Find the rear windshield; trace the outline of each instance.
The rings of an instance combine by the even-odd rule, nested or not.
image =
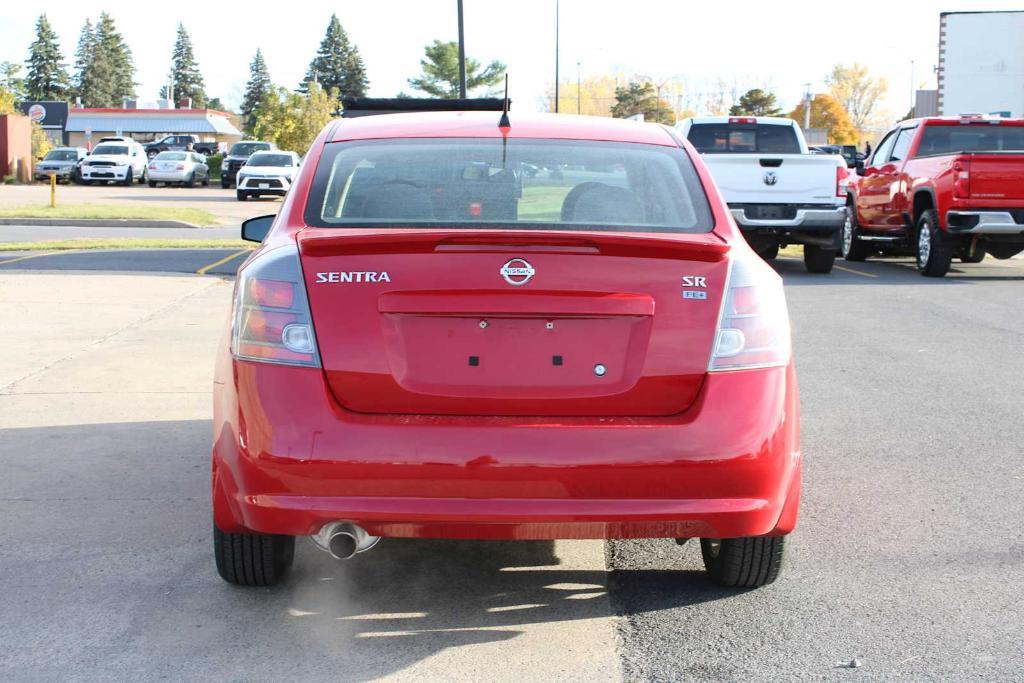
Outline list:
[[[181,161],[186,159],[186,153],[182,152],[162,152],[155,157],[156,160],[169,161]]]
[[[308,224],[324,227],[478,227],[516,229],[605,230],[635,232],[707,232],[714,226],[707,199],[691,160],[682,149],[664,146],[607,142],[529,139],[445,139],[370,140],[328,144],[314,176],[305,216]]]
[[[77,160],[77,152],[73,150],[52,150],[45,155],[44,160],[51,161],[73,161]]]
[[[250,142],[245,143],[237,143],[233,145],[229,153],[230,155],[243,156],[247,156],[259,151],[270,150],[270,143]]]
[[[129,151],[127,146],[119,145],[112,145],[107,144],[98,146],[91,152],[95,155],[128,155]]]
[[[941,155],[959,152],[1024,152],[1024,126],[1013,126],[984,123],[951,125],[925,125],[917,156]]]
[[[251,156],[247,161],[247,165],[254,166],[275,166],[286,167],[294,165],[294,159],[291,155],[285,154],[263,153],[258,153]]]
[[[687,139],[702,153],[756,153],[797,154],[801,152],[795,129],[791,125],[770,124],[711,123],[691,125]]]

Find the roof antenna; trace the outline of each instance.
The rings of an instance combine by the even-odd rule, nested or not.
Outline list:
[[[506,71],[505,78],[505,93],[503,103],[503,112],[499,124],[499,128],[510,128],[511,126],[508,115],[509,106],[508,89],[508,74]]]

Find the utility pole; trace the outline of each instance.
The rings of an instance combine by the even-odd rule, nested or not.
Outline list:
[[[465,99],[467,95],[466,92],[466,65],[463,16],[463,0],[457,0],[458,30],[459,52],[459,94],[460,98]]]
[[[813,100],[813,97],[811,93],[811,83],[806,83],[804,122],[803,128],[806,130],[810,128],[811,114],[811,108]]]
[[[556,0],[555,44],[555,79],[554,102],[554,112],[559,113],[559,21],[560,13],[559,0]]]
[[[577,60],[577,115],[581,114],[581,62]]]
[[[910,77],[911,115],[912,117],[916,115],[915,108],[916,110],[916,93],[914,81],[915,71],[915,60],[910,60]]]

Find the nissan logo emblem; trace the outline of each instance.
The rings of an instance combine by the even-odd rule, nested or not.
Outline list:
[[[524,285],[533,277],[536,272],[532,265],[523,259],[519,258],[514,258],[505,263],[500,270],[500,274],[507,283],[514,286]]]

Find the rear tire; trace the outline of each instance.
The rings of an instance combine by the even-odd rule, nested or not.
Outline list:
[[[984,247],[979,246],[975,246],[973,253],[967,250],[959,257],[962,263],[974,264],[981,263],[987,255]]]
[[[148,182],[148,186],[151,188],[153,188],[157,187],[157,182],[152,180],[149,180]]]
[[[934,210],[928,210],[923,213],[918,221],[917,240],[917,267],[919,272],[926,277],[943,277],[950,270],[952,259],[952,251],[949,246],[944,240]]]
[[[724,539],[701,539],[701,548],[703,560],[709,577],[717,584],[728,587],[745,588],[755,588],[769,584],[776,580],[781,570],[786,536],[761,536]]]
[[[764,261],[774,261],[778,256],[779,250],[779,246],[776,242],[776,244],[756,250],[756,252]]]
[[[237,190],[236,193],[236,197],[237,201],[246,201],[248,197],[247,193],[241,190]]]
[[[124,180],[123,179],[122,185],[127,186],[131,186],[133,179],[132,169],[131,171],[130,167],[126,172]]]
[[[191,173],[187,181],[183,184],[189,188],[195,188],[195,173],[193,172]]]
[[[859,239],[859,229],[857,225],[856,212],[852,206],[848,204],[846,208],[846,218],[843,225],[841,235],[841,249],[844,260],[851,262],[860,262],[865,260],[870,254],[870,250],[866,244]]]
[[[214,526],[214,551],[217,570],[222,579],[229,583],[242,586],[269,586],[279,583],[293,563],[295,538],[291,536],[260,534],[243,534],[227,533]]]
[[[830,273],[833,267],[836,255],[835,249],[823,247],[816,245],[806,244],[804,247],[804,258],[805,266],[808,272],[824,274]]]

